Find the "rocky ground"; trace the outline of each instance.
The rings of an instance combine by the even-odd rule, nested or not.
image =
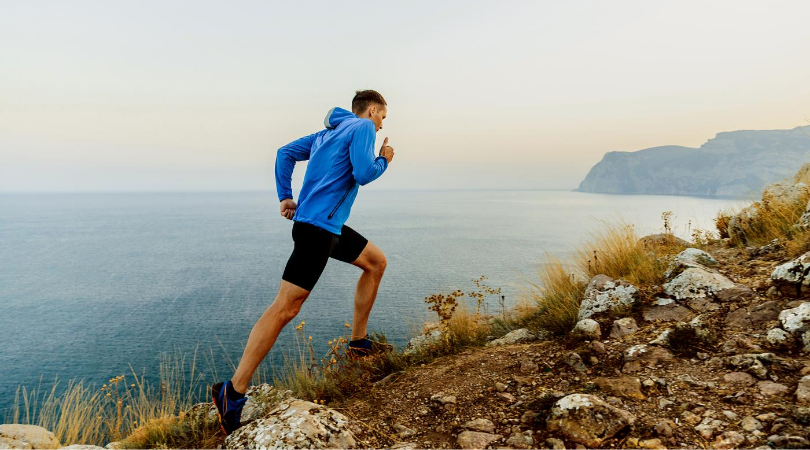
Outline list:
[[[599,330],[599,338],[590,340],[584,331],[580,336],[482,348],[443,358],[405,373],[368,393],[333,407],[360,425],[356,437],[360,447],[410,446],[416,448],[500,447],[529,448],[576,446],[586,442],[598,447],[693,448],[771,447],[810,447],[809,415],[806,406],[810,406],[810,357],[798,346],[770,345],[764,337],[780,324],[779,312],[801,305],[805,299],[786,297],[773,288],[772,272],[786,260],[777,247],[753,251],[726,247],[719,242],[706,249],[716,260],[711,269],[736,284],[727,298],[714,292],[695,301],[668,302],[644,298],[631,315]],[[588,418],[573,418],[561,428],[552,419],[555,402],[571,394],[585,394],[597,397],[614,409],[602,414],[606,422],[618,421],[614,429],[577,430],[577,426],[589,427]],[[715,335],[707,340],[693,335],[685,345],[659,345],[649,344],[680,320],[685,325],[700,315],[701,327]],[[629,412],[633,419],[622,417],[619,411]]]

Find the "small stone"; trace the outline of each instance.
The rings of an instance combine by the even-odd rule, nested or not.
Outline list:
[[[580,355],[575,352],[567,352],[563,358],[563,362],[575,370],[579,372],[586,372],[586,367],[582,360]]]
[[[804,375],[799,381],[795,392],[797,404],[806,406],[810,406],[810,375]]]
[[[763,395],[772,396],[780,395],[788,391],[788,387],[782,384],[769,381],[759,381],[757,384],[758,389]]]
[[[733,384],[741,384],[747,386],[751,386],[756,383],[756,379],[748,373],[744,372],[733,372],[729,373],[723,376],[724,381]]]
[[[709,417],[705,417],[700,423],[700,424],[694,427],[694,430],[702,437],[707,440],[711,439],[714,435],[724,424],[722,421]]]
[[[412,436],[417,433],[412,429],[404,425],[397,423],[393,425],[394,429],[400,437],[408,437]]]
[[[504,392],[507,390],[508,386],[505,384],[500,382],[496,382],[495,385],[496,390],[499,392]]]
[[[657,450],[660,449],[667,450],[667,446],[664,445],[660,439],[655,438],[651,439],[639,440],[639,448],[646,449],[653,449]]]
[[[507,392],[500,392],[496,395],[511,404],[515,402],[516,400],[515,396]]]
[[[538,364],[531,359],[527,358],[523,358],[520,363],[520,372],[529,374],[538,372],[539,368]]]
[[[723,414],[727,419],[731,421],[735,421],[738,419],[738,415],[732,411],[728,410],[724,410],[723,413]]]
[[[611,328],[610,337],[616,339],[632,334],[639,330],[635,320],[631,317],[626,317],[614,321]]]
[[[575,325],[571,332],[574,337],[587,340],[598,340],[601,336],[601,329],[599,323],[592,319],[587,318],[578,321]]]
[[[505,443],[513,448],[522,449],[527,449],[533,447],[534,441],[531,431],[527,431],[523,433],[517,432],[513,432]]]
[[[773,328],[768,331],[764,339],[771,347],[779,349],[786,349],[791,347],[793,343],[793,336],[780,328]]]
[[[493,340],[485,344],[487,347],[513,344],[529,342],[537,340],[537,336],[533,335],[527,328],[522,328],[510,332],[501,338]]]
[[[558,450],[564,450],[567,448],[566,447],[563,441],[559,439],[555,438],[548,438],[545,440],[545,444],[549,449]]]
[[[683,411],[680,416],[680,421],[687,425],[695,425],[701,422],[701,418],[693,412],[689,411]]]
[[[762,423],[758,420],[752,416],[747,416],[742,419],[741,425],[742,429],[746,431],[751,432],[755,430],[762,430],[764,427]]]
[[[462,449],[486,449],[489,445],[502,438],[502,436],[493,434],[473,431],[462,431],[457,438],[457,442]]]
[[[668,362],[674,359],[674,355],[668,350],[657,346],[645,344],[640,344],[627,348],[624,353],[624,364],[622,371],[626,373],[638,371],[645,367],[658,364],[662,362]]]
[[[462,425],[463,428],[474,431],[478,431],[488,433],[493,433],[495,429],[495,426],[492,421],[484,418],[480,418],[469,421]]]
[[[608,394],[628,398],[640,399],[640,400],[645,398],[641,391],[641,383],[638,378],[630,376],[624,376],[617,378],[610,378],[600,377],[595,380],[595,383],[598,388]]]
[[[520,419],[520,422],[525,425],[530,425],[534,424],[536,419],[538,415],[537,413],[533,411],[528,410],[523,413],[523,414]]]
[[[712,447],[716,449],[728,449],[739,448],[746,440],[744,436],[740,433],[736,431],[726,431],[717,437],[715,441],[713,442]]]
[[[673,434],[672,428],[670,425],[668,420],[662,420],[657,422],[653,428],[655,435],[667,438],[671,437]]]
[[[665,398],[660,398],[658,402],[658,408],[662,410],[663,410],[671,406],[675,405],[675,403]]]
[[[601,355],[601,354],[605,354],[607,350],[605,344],[600,341],[596,340],[593,340],[589,345],[589,349],[594,352]]]

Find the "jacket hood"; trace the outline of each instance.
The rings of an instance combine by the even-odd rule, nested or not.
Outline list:
[[[342,108],[338,107],[332,107],[328,112],[324,120],[324,124],[325,128],[330,129],[336,128],[340,123],[348,119],[353,118],[358,118],[355,114]]]

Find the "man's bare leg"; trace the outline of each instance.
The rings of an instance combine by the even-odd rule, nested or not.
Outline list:
[[[351,340],[361,339],[366,336],[368,318],[376,297],[381,279],[387,265],[387,259],[381,250],[369,241],[358,258],[350,264],[352,264],[364,270],[358,281],[354,301],[354,312]]]
[[[231,381],[237,392],[244,393],[248,387],[253,374],[272,347],[281,331],[298,313],[302,305],[311,292],[286,281],[282,280],[278,293],[273,303],[265,311],[253,327],[243,354],[236,371]]]

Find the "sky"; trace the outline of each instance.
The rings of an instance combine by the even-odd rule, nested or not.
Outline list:
[[[333,105],[349,109],[356,89],[377,89],[388,101],[388,116],[377,136],[377,148],[386,136],[397,153],[387,173],[363,189],[574,189],[605,152],[637,150],[660,145],[699,146],[719,132],[746,129],[786,129],[810,124],[810,1],[533,1],[283,2],[261,1],[5,1],[0,2],[0,192],[238,191],[275,189],[273,166],[278,147],[321,129],[325,114]],[[299,186],[306,164],[300,164],[294,176]]]

